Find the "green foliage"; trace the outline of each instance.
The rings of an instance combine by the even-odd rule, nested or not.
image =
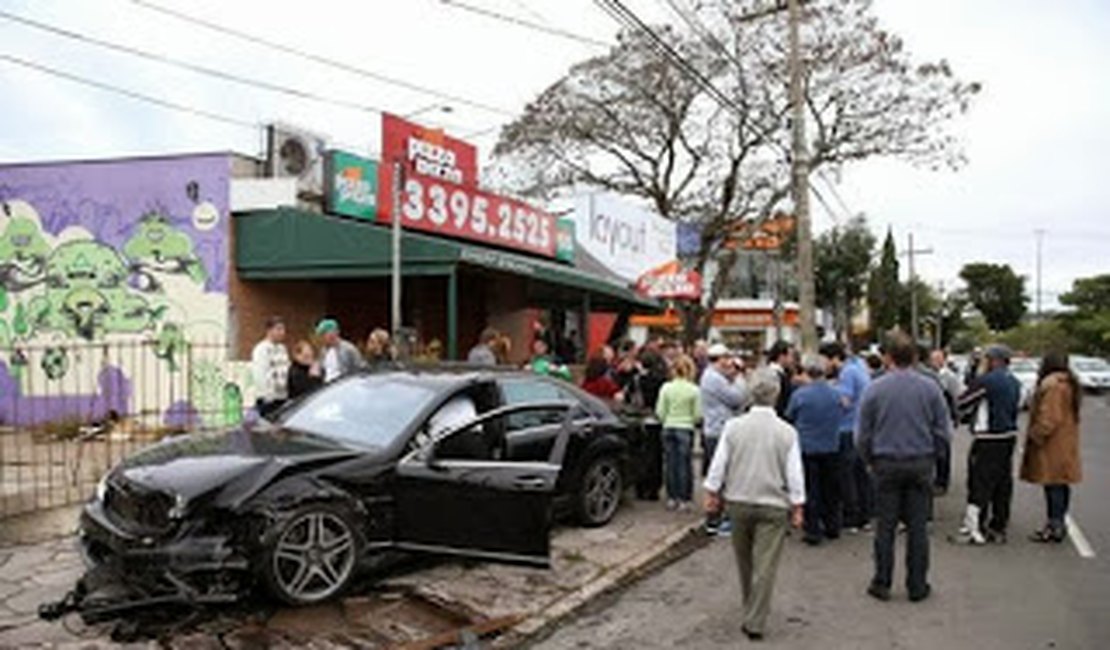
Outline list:
[[[1074,340],[1075,350],[1098,356],[1110,356],[1110,273],[1096,276],[1076,279],[1071,290],[1060,297],[1061,303],[1075,308],[1074,312],[1060,317],[1061,325]]]
[[[1069,351],[1075,349],[1076,341],[1060,320],[1045,320],[1040,322],[1031,322],[1023,323],[1009,330],[1001,335],[1000,340],[1017,352],[1041,357],[1046,351],[1053,350]]]
[[[899,265],[892,233],[889,228],[882,247],[879,265],[872,273],[868,286],[868,301],[871,320],[871,328],[873,332],[884,332],[896,326],[900,320],[898,308],[900,301],[901,287],[898,279]]]
[[[1027,309],[1028,298],[1025,294],[1025,278],[1017,275],[1008,264],[972,263],[964,266],[960,272],[960,278],[967,284],[967,294],[970,301],[981,313],[992,330],[1001,331],[1015,327],[1019,324]]]
[[[831,310],[837,321],[837,329],[841,331],[847,329],[851,316],[849,310],[865,293],[866,282],[877,239],[868,226],[866,219],[861,216],[852,219],[843,227],[836,227],[820,235],[814,242],[816,298],[818,306]]]
[[[21,302],[17,304],[16,311],[13,322],[13,329],[17,337],[22,339],[26,337],[30,331],[26,310],[23,303]]]

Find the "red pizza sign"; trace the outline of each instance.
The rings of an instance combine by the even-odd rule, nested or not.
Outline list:
[[[463,238],[551,257],[555,257],[556,245],[555,218],[519,201],[480,190],[477,186],[476,150],[473,145],[447,136],[441,131],[428,129],[386,113],[383,117],[382,160],[379,170],[378,219],[386,224],[392,222],[394,166],[399,162],[404,170],[401,192],[402,226],[440,235]]]
[[[640,277],[637,283],[637,291],[649,297],[659,299],[688,300],[699,300],[702,292],[702,278],[696,271],[683,269],[677,260],[662,265],[651,270]]]

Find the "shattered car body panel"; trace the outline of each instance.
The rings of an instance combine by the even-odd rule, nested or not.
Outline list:
[[[153,605],[176,603],[190,605],[236,602],[261,585],[286,602],[305,604],[330,597],[347,586],[355,570],[391,550],[460,555],[482,559],[547,566],[553,496],[561,503],[585,504],[605,486],[593,479],[605,468],[619,468],[608,500],[582,507],[595,516],[592,526],[606,521],[619,498],[627,452],[626,426],[602,404],[568,386],[535,376],[394,372],[354,376],[335,383],[284,412],[277,423],[261,423],[224,433],[178,436],[129,457],[106,475],[80,517],[80,545],[90,570],[64,602],[45,605],[39,614],[52,618],[76,610],[92,622]],[[461,399],[473,401],[473,414],[446,427],[438,418]],[[529,398],[514,400],[512,390]]]

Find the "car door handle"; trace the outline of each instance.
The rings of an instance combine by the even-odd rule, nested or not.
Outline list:
[[[513,484],[518,488],[532,490],[541,490],[547,488],[547,481],[541,477],[522,477],[516,479]]]

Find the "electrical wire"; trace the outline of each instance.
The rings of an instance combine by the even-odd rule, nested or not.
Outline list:
[[[268,39],[222,25],[146,0],[130,0],[136,5],[178,20],[292,56],[341,70],[349,73],[451,102],[505,115],[516,116],[514,111],[432,88],[353,65],[276,41]]]
[[[439,0],[443,5],[521,27],[527,28],[550,35],[593,46],[606,48],[611,47],[611,43],[579,34],[560,28],[547,25],[479,6],[455,0]]]
[[[0,53],[0,60],[15,65],[67,80],[76,83],[106,91],[169,109],[225,123],[248,128],[257,133],[262,128],[260,124],[183,104],[156,97],[97,80],[75,74],[5,53]]]
[[[61,37],[196,73],[238,84],[283,94],[301,99],[374,114],[380,114],[384,111],[378,107],[325,96],[291,87],[229,73],[145,50],[98,38],[0,10],[0,18]]]

